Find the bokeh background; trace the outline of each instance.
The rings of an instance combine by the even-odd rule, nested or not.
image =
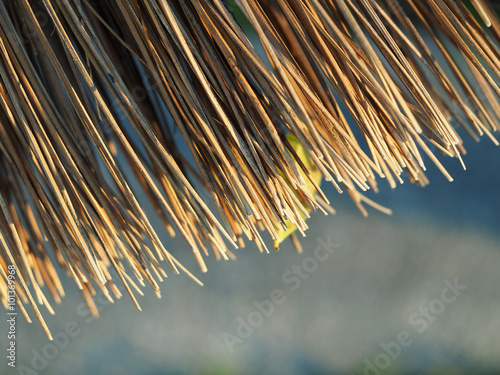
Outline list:
[[[17,323],[17,369],[8,368],[5,357],[0,364],[0,374],[106,375],[231,374],[500,374],[500,149],[485,138],[476,144],[463,133],[468,153],[464,158],[468,170],[463,172],[458,160],[441,158],[456,181],[449,184],[427,158],[429,186],[421,189],[406,182],[393,191],[381,180],[379,194],[368,193],[369,197],[394,210],[392,217],[371,210],[368,219],[361,216],[347,195],[340,195],[324,182],[323,187],[337,211],[336,215],[313,214],[306,237],[301,240],[304,252],[298,255],[287,240],[279,251],[261,255],[253,244],[235,251],[238,261],[207,260],[209,273],[200,273],[182,237],[171,239],[165,231],[157,231],[165,244],[205,285],[201,288],[185,275],[172,275],[163,283],[160,301],[149,289],[139,300],[143,312],[138,311],[126,295],[114,304],[100,304],[100,319],[89,319],[75,284],[63,275],[67,295],[62,304],[55,307],[56,315],[44,314],[53,333],[62,337],[69,323],[75,333],[55,353],[37,322],[30,324],[21,319]],[[237,337],[239,325],[258,312],[255,303],[270,299],[273,290],[280,290],[283,296],[272,312],[258,321],[247,336],[228,346],[227,337]],[[318,244],[329,239],[337,245],[334,252],[297,283],[286,282],[294,268],[310,261]],[[439,303],[446,281],[455,281],[467,287],[451,303]],[[393,343],[402,337],[407,345],[397,350]],[[422,324],[423,311],[430,306],[434,308]],[[2,318],[1,338],[6,337],[6,326]],[[391,358],[383,348],[393,349]]]

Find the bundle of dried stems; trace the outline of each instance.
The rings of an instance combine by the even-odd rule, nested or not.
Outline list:
[[[377,187],[377,178],[385,178],[392,188],[405,178],[425,186],[424,154],[452,181],[432,151],[460,160],[465,151],[459,133],[465,130],[475,141],[484,134],[497,144],[492,132],[499,130],[500,24],[490,4],[483,0],[474,0],[467,4],[453,0],[240,0],[230,4],[222,0],[0,0],[0,298],[7,307],[7,264],[17,267],[16,303],[29,321],[30,317],[24,305],[29,304],[50,338],[50,333],[40,314],[39,304],[53,312],[49,300],[59,302],[64,293],[56,268],[60,267],[73,278],[94,314],[98,314],[91,298],[100,288],[111,301],[121,296],[115,280],[118,276],[133,300],[147,282],[159,297],[158,282],[167,276],[159,261],[165,261],[174,274],[182,270],[194,278],[164,246],[150,221],[137,197],[148,198],[168,232],[183,235],[203,272],[207,270],[204,261],[210,247],[216,258],[233,258],[229,248],[244,247],[243,237],[267,251],[262,230],[278,243],[291,226],[304,234],[309,211],[333,212],[315,174],[332,183],[339,192],[346,191],[365,215],[364,203],[388,213],[361,193]],[[266,54],[260,56],[234,17],[235,9],[256,34]],[[218,211],[217,216],[208,208],[208,196]],[[186,144],[180,146],[173,130],[181,134]],[[199,184],[207,193],[200,198]],[[51,299],[41,290],[46,287]]]

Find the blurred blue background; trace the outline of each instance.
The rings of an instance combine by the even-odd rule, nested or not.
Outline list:
[[[369,197],[394,210],[392,217],[371,210],[369,218],[363,218],[347,195],[340,195],[324,182],[323,186],[338,214],[331,216],[313,215],[307,237],[301,240],[304,252],[299,256],[287,240],[278,253],[262,254],[252,245],[235,251],[238,261],[218,262],[212,257],[207,260],[209,272],[201,275],[182,237],[170,238],[166,232],[158,231],[167,248],[206,284],[201,288],[185,275],[171,276],[162,285],[162,299],[158,300],[149,289],[139,300],[143,311],[139,312],[126,295],[114,304],[98,303],[102,310],[100,319],[90,319],[74,284],[63,275],[67,295],[62,304],[55,307],[56,315],[44,314],[54,335],[59,334],[61,349],[54,350],[37,323],[17,322],[17,368],[14,372],[2,361],[0,373],[71,375],[96,374],[116,375],[215,374],[500,374],[500,150],[485,138],[476,144],[463,133],[468,153],[464,158],[468,170],[463,172],[457,160],[440,158],[456,181],[449,183],[427,159],[429,186],[422,189],[407,182],[393,191],[382,179],[379,194],[369,193]],[[337,245],[325,260],[319,260],[315,249],[328,238]],[[455,294],[443,290],[456,282],[464,287]],[[266,317],[256,305],[266,306]],[[301,267],[303,279],[298,278],[297,267]],[[65,333],[69,326],[74,338]]]

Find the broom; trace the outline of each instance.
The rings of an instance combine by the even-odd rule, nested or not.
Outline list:
[[[366,205],[391,213],[363,195],[368,188],[377,191],[377,180],[385,179],[392,189],[406,179],[421,186],[427,185],[425,156],[452,182],[452,178],[432,150],[462,162],[464,132],[477,141],[484,135],[498,145],[493,133],[499,129],[500,23],[488,1],[421,0],[236,0],[232,2],[217,0],[0,0],[0,299],[7,309],[14,302],[29,322],[28,303],[50,339],[50,332],[41,315],[39,304],[52,313],[51,301],[59,302],[65,293],[56,270],[61,267],[74,280],[94,315],[98,313],[92,298],[99,288],[110,301],[121,296],[117,284],[121,282],[139,309],[135,296],[147,283],[159,297],[159,284],[167,275],[161,260],[175,273],[185,272],[201,284],[160,241],[157,230],[182,234],[203,272],[209,251],[218,259],[235,258],[230,249],[245,246],[244,240],[255,242],[262,253],[269,251],[261,232],[268,233],[276,248],[289,235],[300,250],[295,233],[305,234],[310,211],[334,212],[320,186],[322,180],[333,184],[339,193],[346,191],[365,216]],[[255,32],[265,54],[259,54],[239,24],[245,24]],[[154,228],[142,205],[148,200],[164,227]],[[17,284],[15,296],[7,292],[15,277]],[[459,69],[460,60],[469,70]],[[210,200],[217,214],[206,205]]]

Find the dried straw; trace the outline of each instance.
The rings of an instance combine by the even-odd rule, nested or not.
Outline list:
[[[165,261],[173,273],[184,271],[199,282],[164,246],[140,202],[148,199],[169,234],[182,233],[203,272],[210,247],[217,259],[235,258],[228,248],[244,247],[244,239],[255,241],[262,251],[268,251],[262,229],[277,243],[290,225],[304,234],[310,210],[332,211],[314,176],[317,172],[340,192],[346,190],[365,215],[363,203],[389,213],[361,193],[377,186],[377,178],[385,178],[391,187],[403,182],[404,174],[411,182],[426,185],[424,153],[451,182],[452,178],[429,148],[432,144],[439,153],[463,161],[462,129],[476,140],[484,134],[497,144],[493,133],[499,129],[500,24],[491,6],[484,0],[470,1],[479,17],[472,16],[462,2],[451,0],[402,1],[390,0],[235,0],[236,7],[220,0],[1,0],[0,5],[0,270],[0,298],[7,307],[7,264],[14,264],[18,272],[17,304],[29,321],[28,302],[50,338],[50,334],[37,305],[53,310],[42,289],[44,285],[57,304],[65,293],[55,268],[59,267],[72,277],[95,315],[92,297],[100,288],[111,301],[121,296],[114,279],[118,278],[139,308],[135,296],[147,282],[159,297],[159,284],[167,275],[160,262]],[[260,56],[232,14],[236,8],[254,30],[267,56]],[[302,145],[303,157],[292,144],[292,139]],[[209,200],[217,207],[217,216],[206,206]],[[458,60],[464,60],[470,71],[460,70]],[[174,132],[181,134],[187,146],[181,146]],[[188,148],[190,158],[180,148]]]

